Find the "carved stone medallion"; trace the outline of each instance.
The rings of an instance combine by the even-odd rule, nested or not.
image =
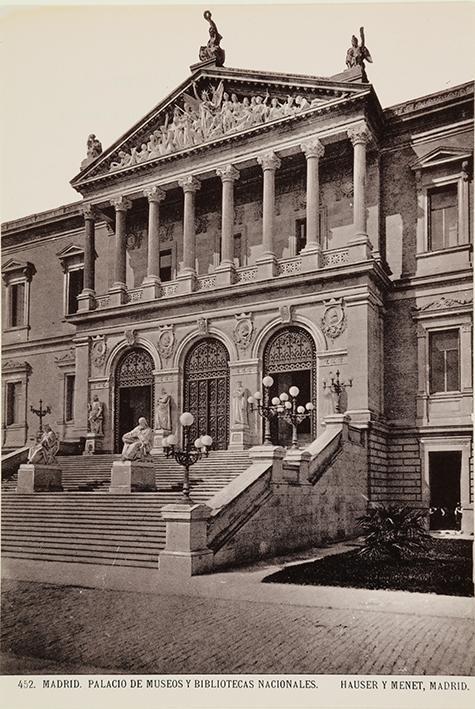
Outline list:
[[[135,345],[137,341],[137,330],[133,329],[126,329],[124,332],[124,336],[128,345],[131,346]]]
[[[105,361],[107,351],[107,347],[104,335],[99,335],[92,338],[91,353],[91,361],[94,366],[98,368],[102,367]]]
[[[322,330],[324,334],[332,339],[337,338],[344,330],[346,326],[346,318],[342,299],[332,299],[324,302],[325,311],[321,321],[322,323]]]
[[[253,325],[251,313],[242,313],[238,315],[235,315],[236,321],[233,330],[233,338],[239,350],[246,350],[251,342],[253,334]]]
[[[172,357],[175,345],[175,336],[173,328],[173,325],[165,325],[159,327],[159,331],[157,345],[157,349],[161,357],[165,359],[169,359]]]

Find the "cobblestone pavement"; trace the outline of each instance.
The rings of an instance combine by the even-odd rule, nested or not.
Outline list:
[[[148,673],[270,673],[460,675],[474,675],[474,630],[469,619],[428,616],[391,612],[324,608],[257,601],[151,594],[5,580],[2,589],[2,648],[9,658],[2,673],[14,673],[11,655],[29,657],[28,671],[45,672],[46,663],[65,663],[73,667],[101,668],[99,672]],[[36,668],[32,668],[33,658],[41,658]]]

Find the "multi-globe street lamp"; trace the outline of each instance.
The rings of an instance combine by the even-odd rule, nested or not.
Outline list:
[[[173,457],[179,465],[183,466],[184,471],[183,482],[183,496],[188,504],[192,502],[190,496],[190,483],[189,468],[204,456],[208,457],[209,451],[213,442],[212,438],[206,434],[199,437],[192,444],[190,438],[190,428],[194,422],[194,416],[189,412],[183,412],[179,419],[183,429],[183,446],[179,448],[176,436],[172,434],[165,439],[163,445],[164,451],[167,458]]]
[[[300,423],[306,418],[312,415],[314,408],[314,403],[308,402],[303,406],[297,404],[297,400],[300,390],[295,386],[289,387],[289,393],[283,392],[278,396],[273,397],[270,401],[270,389],[274,383],[274,379],[268,375],[262,379],[263,389],[263,395],[258,391],[252,396],[248,397],[248,402],[251,407],[251,411],[255,411],[265,419],[264,434],[264,445],[271,445],[270,421],[275,418],[283,420],[292,426],[292,448],[298,448],[297,428]]]

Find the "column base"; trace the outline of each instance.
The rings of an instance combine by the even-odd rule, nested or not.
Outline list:
[[[114,283],[109,290],[109,294],[110,298],[109,303],[110,306],[114,306],[121,305],[127,302],[128,298],[127,289],[125,284],[121,283]]]
[[[56,465],[46,465],[30,464],[21,464],[18,471],[17,485],[16,492],[20,494],[30,494],[36,492],[43,492],[62,491],[62,472],[60,467]]]
[[[321,247],[317,244],[315,244],[304,248],[300,253],[301,260],[302,266],[302,272],[306,272],[318,270],[323,267],[323,255]]]
[[[349,263],[368,260],[372,257],[372,253],[373,247],[367,234],[358,234],[348,242]]]
[[[194,292],[195,288],[196,280],[196,271],[185,271],[178,274],[176,279],[177,281],[177,293],[181,294],[185,294]]]
[[[235,281],[235,268],[233,264],[229,264],[225,263],[227,264],[222,264],[215,269],[216,282],[216,286],[226,286],[233,285]]]
[[[249,426],[245,424],[234,424],[231,428],[230,436],[230,440],[228,450],[244,450],[248,448],[250,443],[250,435]]]
[[[262,280],[269,279],[275,277],[278,273],[278,263],[276,258],[274,254],[270,253],[265,253],[260,256],[256,261],[256,265],[258,270],[257,277],[258,280]]]
[[[109,493],[116,494],[126,494],[134,492],[156,491],[155,474],[155,467],[153,463],[145,463],[133,461],[114,461],[111,470],[111,484],[109,488]]]
[[[85,446],[82,456],[90,456],[96,454],[101,453],[103,449],[103,435],[92,433],[88,433],[86,436]]]
[[[152,301],[157,299],[162,296],[162,292],[161,283],[158,277],[152,276],[147,276],[142,283],[142,301]]]
[[[91,290],[84,290],[77,296],[78,306],[78,312],[85,312],[93,310],[96,308],[95,291]]]

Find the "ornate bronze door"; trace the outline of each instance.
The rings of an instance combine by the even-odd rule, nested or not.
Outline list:
[[[152,357],[144,349],[133,349],[125,354],[119,363],[116,371],[115,390],[115,450],[119,453],[122,449],[122,435],[136,426],[138,422],[138,418],[142,416],[146,418],[149,424],[153,427],[153,405],[154,399],[153,392],[154,384],[153,373],[154,367]]]
[[[224,345],[216,339],[208,338],[197,343],[188,354],[185,361],[184,386],[184,410],[192,413],[195,419],[191,431],[192,441],[201,435],[208,434],[213,438],[213,449],[227,449],[229,433],[229,376],[228,353]]]
[[[304,405],[311,400],[316,406],[316,378],[315,374],[316,356],[316,350],[314,342],[310,334],[299,326],[288,326],[275,333],[268,342],[264,354],[264,375],[273,376],[274,384],[270,391],[271,398],[289,390],[290,386],[295,385],[301,390],[297,402]],[[271,434],[274,444],[285,445],[290,445],[291,437],[291,427],[283,421],[273,422],[271,426]],[[298,427],[299,439],[306,443],[315,438],[317,418],[315,409],[313,415]]]

